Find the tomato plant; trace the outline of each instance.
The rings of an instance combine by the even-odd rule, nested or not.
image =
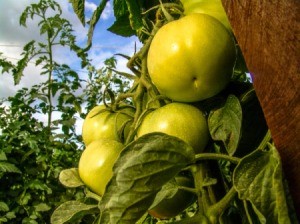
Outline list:
[[[143,1],[114,1],[116,21],[109,30],[123,36],[136,35],[144,45],[131,57],[121,55],[128,59],[127,66],[133,74],[118,73],[132,80],[130,88],[125,92],[110,96],[111,107],[116,108],[128,101],[134,108],[134,115],[126,138],[123,144],[110,140],[93,141],[82,153],[82,158],[90,154],[84,165],[80,162],[79,169],[73,168],[65,171],[61,182],[70,187],[81,186],[82,182],[96,192],[101,186],[100,199],[87,192],[86,197],[96,199],[94,203],[74,201],[64,203],[55,210],[52,216],[52,223],[65,223],[83,218],[85,212],[97,216],[93,223],[155,223],[164,219],[172,223],[291,223],[295,220],[285,186],[280,158],[274,145],[255,95],[252,84],[243,85],[248,81],[243,74],[248,70],[239,64],[243,60],[233,35],[222,23],[225,15],[215,1],[209,6],[203,2],[197,6],[207,13],[188,13],[188,1],[165,1],[151,7]],[[96,10],[93,18],[90,22],[90,37],[107,1],[103,1]],[[182,173],[190,173],[193,182],[179,183],[178,175]],[[192,212],[181,213],[194,197],[196,201]],[[82,21],[84,9],[80,4],[72,4]],[[111,156],[107,166],[98,163],[100,157]],[[93,164],[99,164],[86,171],[82,176],[82,170]],[[100,181],[103,174],[106,179],[105,183]],[[100,130],[87,127],[95,133]],[[117,148],[120,153],[110,153]],[[174,203],[183,205],[175,208]],[[253,121],[260,123],[252,126]],[[88,47],[92,43],[89,38]],[[69,215],[63,215],[67,210]]]
[[[157,218],[162,219],[168,219],[174,217],[180,213],[185,209],[192,203],[196,200],[195,194],[194,194],[190,192],[180,189],[180,187],[184,187],[193,188],[194,186],[194,182],[192,178],[187,176],[179,175],[174,178],[175,180],[175,184],[177,188],[177,190],[172,196],[168,197],[160,202],[148,211],[151,215]]]
[[[225,88],[232,76],[233,72],[233,68],[236,58],[236,53],[235,44],[231,35],[224,27],[221,23],[214,18],[205,14],[191,14],[169,23],[162,27],[155,35],[149,49],[147,61],[148,69],[151,79],[160,92],[173,100],[183,102],[192,102],[206,99],[215,95]]]
[[[121,143],[114,140],[106,139],[96,140],[89,144],[83,152],[80,158],[78,168],[79,175],[82,180],[91,190],[100,195],[104,195],[105,188],[108,182],[112,176],[112,168],[115,162],[123,147]]]
[[[137,137],[141,136],[148,133],[155,132],[160,132],[168,134],[179,138],[185,141],[193,147],[195,151],[199,153],[204,151],[208,141],[209,137],[207,123],[206,119],[204,115],[200,110],[195,107],[191,105],[180,103],[170,103],[146,115],[144,119],[137,132]]]
[[[87,147],[87,145],[96,140],[103,139],[110,139],[115,140],[121,142],[126,138],[128,134],[128,130],[132,121],[132,117],[135,111],[130,107],[123,106],[117,110],[119,111],[114,111],[110,108],[108,108],[104,105],[100,105],[93,108],[87,115],[84,121],[82,129],[82,135],[83,141]]]
[[[228,19],[224,9],[222,5],[222,1],[220,0],[183,0],[180,2],[182,2],[184,9],[184,13],[187,15],[194,13],[202,13],[210,15],[217,19],[229,30],[231,30],[231,27]]]

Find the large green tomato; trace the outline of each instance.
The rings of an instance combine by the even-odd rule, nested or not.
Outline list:
[[[196,153],[202,152],[206,146],[209,138],[209,133],[207,123],[203,113],[198,109],[194,106],[182,103],[175,103],[177,102],[168,104],[153,111],[146,115],[139,128],[138,127],[137,136],[139,137],[146,134],[154,132],[160,132],[168,134],[179,138],[191,145],[194,149]]]
[[[92,142],[96,140],[103,139],[110,139],[122,142],[122,140],[120,137],[120,133],[118,133],[122,128],[123,125],[126,124],[126,128],[124,132],[125,138],[130,126],[132,122],[132,115],[134,114],[134,110],[132,108],[126,107],[116,112],[109,111],[104,109],[106,109],[105,105],[100,105],[95,107],[89,112],[84,121],[82,131],[82,137],[84,142],[86,146]]]
[[[217,19],[229,30],[231,30],[231,27],[227,16],[223,6],[221,0],[181,0],[182,3],[184,8],[184,14],[187,15],[194,13],[202,13],[210,15]]]
[[[81,179],[92,191],[101,196],[103,195],[107,184],[112,177],[113,173],[112,170],[113,166],[119,155],[124,146],[119,142],[109,139],[104,139],[100,140],[96,140],[89,144],[83,152],[80,158],[78,167],[79,175]]]
[[[152,41],[149,49],[147,62],[149,75],[161,94],[166,96],[175,101],[184,102],[194,102],[204,100],[217,94],[226,87],[231,78],[236,58],[236,51],[234,39],[230,33],[217,19],[205,14],[194,13],[168,23],[158,30]]]
[[[195,201],[196,197],[193,193],[178,189],[174,196],[170,198],[166,198],[153,208],[148,211],[150,215],[160,219],[168,219],[174,217],[186,209],[191,203]],[[194,183],[192,178],[187,177],[183,176],[177,176],[176,175],[175,180],[177,182],[178,186],[189,187],[191,188],[194,187]]]

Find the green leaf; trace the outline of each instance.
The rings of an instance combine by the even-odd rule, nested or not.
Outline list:
[[[8,162],[0,161],[0,171],[2,172],[17,173],[22,173],[15,165]]]
[[[70,0],[71,4],[72,2],[72,6],[74,10],[74,11],[84,27],[85,25],[85,15],[84,11],[85,7],[85,0]]]
[[[117,18],[117,19],[112,26],[108,28],[108,32],[109,31],[116,34],[121,36],[128,37],[136,34],[134,30],[132,28],[130,24],[129,18],[129,14],[126,14],[121,17]]]
[[[4,212],[8,212],[9,211],[9,207],[8,206],[5,202],[1,201],[0,202],[0,211]]]
[[[39,204],[34,206],[35,210],[35,211],[40,212],[49,211],[51,208],[51,206],[50,206],[45,203],[39,203]]]
[[[23,77],[23,72],[25,68],[26,68],[28,63],[30,59],[30,57],[35,48],[34,46],[35,42],[36,41],[31,41],[25,45],[23,49],[23,53],[22,54],[24,55],[23,58],[18,61],[17,66],[13,69],[13,73],[14,81],[15,85],[18,85],[20,82],[22,75]]]
[[[132,29],[137,31],[141,29],[143,26],[141,10],[140,8],[139,1],[133,0],[126,0],[127,6],[128,6],[128,10],[130,14],[129,16],[130,24],[132,28]]]
[[[88,37],[87,46],[86,50],[87,50],[91,47],[92,43],[92,39],[94,31],[94,29],[98,21],[99,20],[102,13],[108,1],[109,0],[102,0],[100,4],[98,5],[96,9],[93,13],[91,20],[90,19],[89,24]]]
[[[214,111],[209,114],[208,123],[209,130],[213,140],[218,141],[222,141],[229,155],[233,155],[237,148],[239,142],[242,120],[242,109],[240,104],[238,98],[231,94],[227,99],[227,100],[224,106]]]
[[[179,190],[178,185],[175,180],[176,179],[172,179],[172,180],[165,184],[162,188],[156,195],[155,199],[152,204],[149,208],[151,209],[152,208],[159,204],[160,202],[166,198],[172,198],[178,191]]]
[[[284,223],[286,224],[291,223],[289,218],[288,211],[283,183],[282,170],[280,158],[278,153],[273,145],[269,144],[269,150],[257,150],[242,159],[234,171],[233,178],[233,183],[238,193],[240,199],[250,201],[255,212],[260,220],[261,223]]]
[[[1,68],[1,72],[3,75],[6,71],[8,73],[9,71],[14,69],[15,67],[13,64],[5,59],[2,59],[1,57],[3,57],[1,52],[0,52],[0,66],[2,69]]]
[[[40,180],[36,179],[37,180],[30,180],[29,185],[28,183],[28,188],[34,190],[39,190],[47,192],[47,194],[51,194],[52,193],[52,189],[44,182],[42,181],[44,180]]]
[[[59,206],[53,213],[51,217],[51,224],[58,224],[71,223],[79,219],[87,214],[91,214],[96,212],[98,211],[99,213],[98,206],[96,205],[89,205],[82,203],[78,201],[67,201]]]
[[[129,15],[129,13],[127,5],[126,0],[114,0],[113,2],[114,16],[115,16],[117,20],[121,17],[125,15]]]
[[[188,165],[194,162],[195,158],[194,150],[187,144],[178,138],[161,133],[150,133],[139,138],[130,144],[121,152],[120,156],[116,162],[113,170],[114,175],[106,188],[106,193],[104,194],[100,203],[101,217],[101,223],[134,223],[139,220],[152,204],[157,193],[161,190],[162,186],[172,179],[178,172]]]
[[[1,151],[0,152],[0,161],[6,161],[7,159],[5,152]]]
[[[61,171],[59,176],[59,180],[64,186],[72,188],[77,187],[85,185],[84,184],[81,180],[79,176],[78,169],[79,168],[69,168],[71,169],[66,169]]]

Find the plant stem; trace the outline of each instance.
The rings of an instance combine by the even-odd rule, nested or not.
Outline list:
[[[235,157],[224,154],[214,153],[202,153],[200,154],[196,154],[195,159],[196,161],[201,160],[218,160],[220,159],[229,161],[235,164],[238,164],[240,160],[240,158]]]
[[[229,205],[231,201],[235,196],[237,192],[236,191],[234,187],[231,187],[231,188],[227,193],[220,201],[209,207],[207,214],[207,217],[214,217],[218,218]]]
[[[267,144],[268,143],[270,142],[272,138],[271,135],[270,130],[268,130],[266,134],[258,147],[258,149],[264,150],[266,148]]]
[[[195,188],[180,186],[179,185],[178,189],[189,192],[195,194],[197,194],[197,192]]]
[[[52,82],[53,64],[53,58],[52,45],[50,32],[48,30],[47,35],[48,46],[49,62],[48,79],[48,91],[47,96],[49,104],[48,117],[48,130],[50,134],[51,132],[52,114]]]
[[[206,165],[203,163],[198,163],[200,164],[195,164],[191,169],[193,174],[196,192],[198,197],[199,214],[203,216],[205,216],[206,212],[210,205],[210,202],[208,194],[206,190],[203,185],[206,175]]]

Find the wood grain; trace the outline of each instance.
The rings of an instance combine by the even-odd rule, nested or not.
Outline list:
[[[296,211],[300,221],[300,122],[300,96],[299,92],[300,78],[299,32],[300,32],[299,22],[300,10],[299,12],[300,0],[221,0],[226,11],[233,29],[234,34],[242,51],[249,70],[253,79],[254,86],[265,116],[268,125],[277,148],[281,156],[284,170],[290,189],[293,198]]]

